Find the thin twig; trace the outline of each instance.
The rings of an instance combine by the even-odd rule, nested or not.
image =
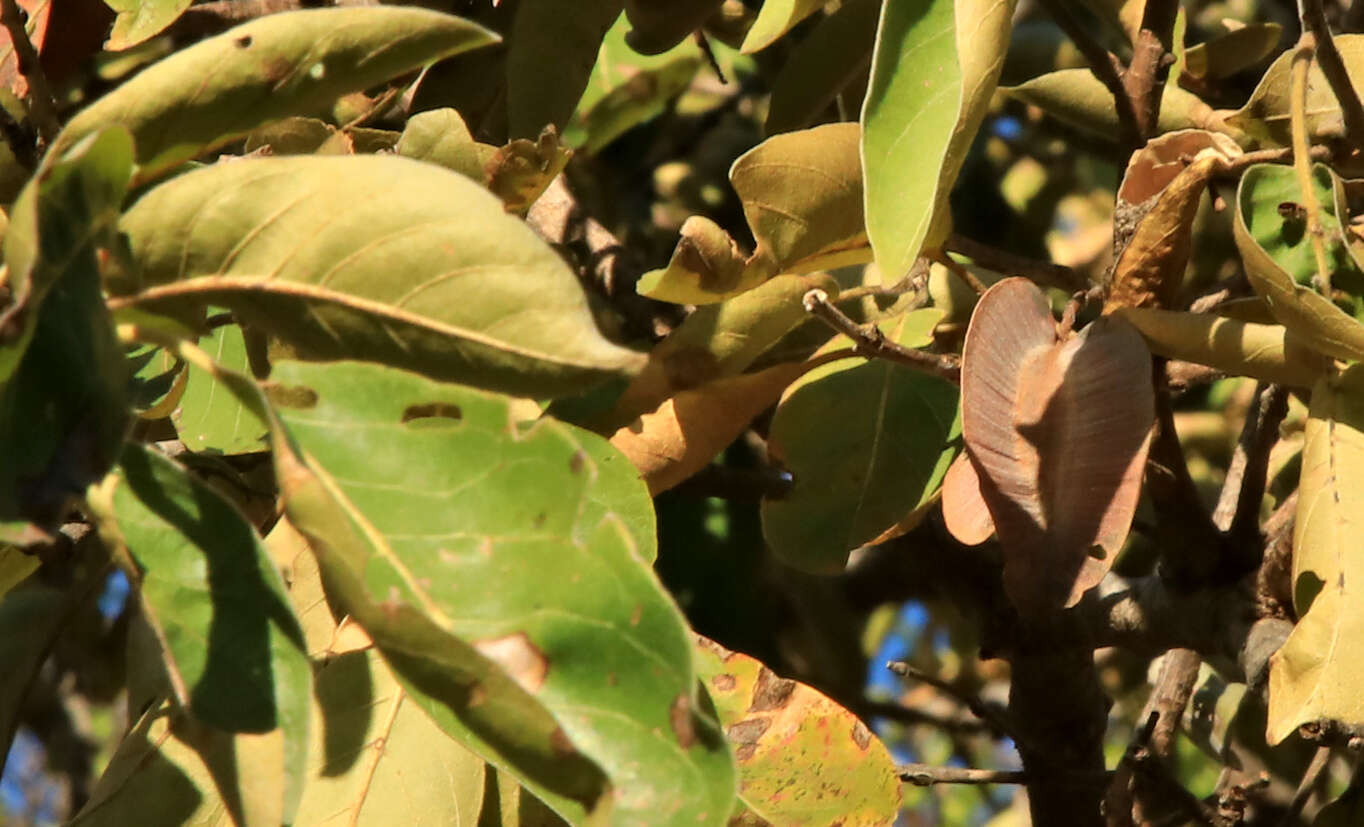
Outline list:
[[[1013,738],[1016,732],[1003,711],[987,703],[976,694],[965,690],[937,676],[919,669],[906,662],[900,661],[894,661],[886,663],[886,668],[895,674],[935,688],[962,703],[977,717],[998,733]]]
[[[1040,3],[1086,59],[1094,75],[1109,91],[1113,97],[1122,141],[1130,148],[1139,147],[1143,142],[1133,101],[1124,86],[1121,67],[1116,57],[1106,50],[1070,12],[1063,0],[1041,0]]]
[[[1159,114],[1169,68],[1173,62],[1173,30],[1179,5],[1177,0],[1147,0],[1139,32],[1133,47],[1133,56],[1123,77],[1123,86],[1134,112],[1141,139],[1136,146],[1157,134]]]
[[[935,766],[915,763],[899,766],[899,777],[901,781],[922,787],[927,787],[939,784],[1027,784],[1026,774],[1021,770],[1006,770]]]
[[[1232,553],[1249,552],[1244,560],[1227,562],[1239,563],[1238,569],[1247,571],[1259,565],[1263,546],[1259,537],[1259,516],[1267,478],[1267,471],[1270,454],[1279,438],[1279,427],[1288,412],[1287,390],[1280,386],[1261,382],[1256,388],[1253,405],[1248,412],[1212,519],[1230,540],[1228,548]]]
[[[960,279],[978,295],[984,294],[988,287],[966,267],[956,261],[944,251],[929,254],[933,261],[941,264]]]
[[[831,303],[827,293],[820,289],[813,289],[805,294],[803,301],[805,309],[835,330],[852,339],[858,352],[869,358],[881,358],[901,364],[919,371],[940,377],[957,385],[960,381],[960,366],[958,358],[950,354],[936,354],[905,348],[886,338],[875,325],[860,326]]]
[[[862,719],[881,718],[903,725],[919,725],[930,726],[951,734],[973,735],[992,734],[990,726],[977,718],[964,716],[958,717],[948,717],[927,712],[921,709],[910,708],[900,704],[880,701],[864,700],[856,706],[855,711]]]
[[[1327,258],[1321,220],[1321,208],[1314,189],[1312,163],[1308,150],[1309,146],[1306,119],[1306,103],[1308,76],[1314,53],[1314,36],[1305,30],[1301,36],[1292,59],[1290,82],[1290,118],[1294,168],[1300,189],[1301,206],[1305,213],[1306,227],[1315,258],[1316,276],[1313,280],[1320,292],[1328,293],[1331,272]]]
[[[29,89],[28,98],[30,113],[44,144],[50,144],[61,128],[56,109],[56,104],[36,50],[26,31],[23,14],[15,0],[0,0],[0,21],[8,31],[17,60],[18,71],[26,79]]]
[[[1299,12],[1304,30],[1309,31],[1316,41],[1317,61],[1341,108],[1346,130],[1346,138],[1357,148],[1364,149],[1364,107],[1351,81],[1347,70],[1330,32],[1320,0],[1299,0]]]
[[[1328,766],[1331,755],[1331,746],[1324,744],[1317,749],[1307,767],[1280,824],[1283,827],[1290,827],[1300,823],[1301,813],[1316,789],[1323,773]]]

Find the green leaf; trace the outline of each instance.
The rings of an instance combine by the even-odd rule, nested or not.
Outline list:
[[[447,731],[490,760],[508,767],[570,821],[584,816],[564,795],[591,806],[601,792],[587,770],[600,765],[615,788],[615,819],[623,823],[713,823],[727,815],[733,798],[733,765],[713,723],[700,712],[684,622],[643,558],[629,520],[606,513],[596,479],[618,488],[635,474],[623,461],[599,462],[607,449],[596,435],[544,419],[521,431],[513,425],[506,398],[366,364],[311,365],[284,361],[271,374],[280,415],[302,458],[276,448],[287,512],[318,552],[330,599],[365,627],[413,696]],[[477,681],[480,703],[468,704],[470,685]]]
[[[1038,107],[1064,123],[1107,140],[1117,140],[1119,125],[1112,94],[1088,68],[1073,68],[1047,73],[1016,86],[1002,89],[1009,96]],[[1167,83],[1164,88],[1157,129],[1159,133],[1188,129],[1202,129],[1229,134],[1239,139],[1243,137],[1238,130],[1228,125],[1201,99],[1173,83]]]
[[[826,0],[767,0],[760,8],[757,16],[745,37],[740,50],[745,54],[759,51],[770,45],[797,24],[824,6]]]
[[[604,36],[586,87],[577,104],[573,119],[564,132],[566,142],[588,153],[595,153],[630,129],[663,113],[672,100],[685,91],[705,60],[694,43],[685,42],[659,55],[641,55],[626,44],[629,22],[622,14]]]
[[[1292,168],[1262,163],[1247,169],[1238,188],[1234,235],[1252,286],[1265,300],[1274,318],[1317,350],[1340,359],[1364,359],[1364,327],[1324,296],[1296,282],[1294,273],[1284,269],[1285,263],[1294,268],[1297,276],[1304,276],[1304,267],[1297,263],[1309,242],[1305,240],[1294,243],[1294,237],[1278,207],[1285,202],[1302,203]],[[1325,191],[1324,207],[1338,203],[1331,193],[1336,182],[1334,173],[1325,170],[1333,185]],[[1339,224],[1337,219],[1335,237],[1326,236],[1331,250],[1339,241]],[[1320,185],[1323,166],[1314,170],[1314,180]],[[1313,261],[1305,275],[1310,282],[1316,269]],[[1269,249],[1261,245],[1261,240],[1271,245]]]
[[[1247,103],[1239,110],[1227,116],[1226,123],[1243,131],[1255,142],[1265,146],[1290,146],[1289,94],[1291,66],[1295,50],[1289,49],[1279,55],[1260,80]],[[1306,103],[1306,124],[1310,138],[1322,138],[1342,135],[1343,122],[1339,103],[1318,64],[1314,60],[1309,69]],[[1332,38],[1357,91],[1362,91],[1357,77],[1364,71],[1364,34],[1341,34]]]
[[[1257,324],[1211,315],[1142,308],[1124,308],[1116,312],[1140,331],[1152,352],[1165,357],[1199,363],[1233,375],[1251,376],[1261,380],[1310,389],[1329,366],[1329,362],[1298,336],[1281,326]]]
[[[868,73],[882,0],[850,0],[817,24],[791,52],[774,81],[765,128],[768,135],[808,127],[817,120],[845,88],[856,89],[855,81]]]
[[[113,129],[80,143],[42,170],[17,203],[5,242],[6,259],[16,286],[13,302],[0,317],[0,442],[6,446],[6,459],[0,466],[0,520],[28,520],[43,526],[55,525],[66,515],[68,501],[104,475],[117,457],[128,420],[128,362],[115,339],[100,289],[96,247],[109,239],[129,173],[131,151],[126,133]]]
[[[729,175],[757,244],[753,254],[744,257],[733,238],[710,219],[695,215],[684,224],[681,238],[666,269],[647,272],[638,282],[637,291],[654,299],[679,303],[710,304],[741,294],[779,274],[799,274],[870,260],[861,208],[862,196],[857,124],[840,123],[775,136],[740,156],[732,165]]]
[[[1011,27],[1013,0],[935,0],[917,4],[887,2],[883,5],[869,87],[862,112],[862,150],[866,188],[866,227],[882,273],[892,282],[904,275],[924,248],[937,246],[947,235],[947,198],[984,115],[998,78]]]
[[[496,41],[496,36],[469,21],[423,9],[388,7],[353,7],[294,11],[264,16],[180,51],[150,67],[76,115],[61,133],[54,148],[59,151],[92,133],[119,124],[134,136],[139,181],[151,180],[183,162],[238,139],[261,125],[292,115],[308,115],[327,108],[341,95],[363,90],[453,54]]]
[[[133,555],[142,573],[135,580],[144,615],[157,633],[175,696],[201,721],[226,732],[266,732],[278,728],[284,736],[284,769],[288,776],[284,804],[286,818],[299,806],[307,758],[308,701],[312,685],[300,628],[285,599],[282,582],[253,529],[235,507],[172,460],[128,442],[118,470],[93,490],[89,501],[96,512],[102,537],[109,545]]]
[[[586,88],[605,34],[620,15],[624,0],[598,0],[566,2],[562,0],[523,0],[518,7],[512,29],[507,59],[507,88],[508,130],[510,138],[536,138],[545,126],[552,125],[561,130],[566,126]]]
[[[439,165],[457,172],[482,185],[486,179],[485,168],[496,152],[496,147],[475,141],[464,120],[455,109],[443,108],[416,114],[409,119],[405,126],[396,148],[398,155]]]
[[[790,493],[781,499],[764,499],[761,511],[764,536],[780,559],[806,570],[833,573],[842,570],[851,551],[874,540],[933,498],[958,448],[957,388],[946,381],[882,360],[861,363],[842,361],[809,372],[788,389],[774,416],[769,437],[769,452],[795,479]],[[882,325],[885,336],[909,348],[930,344],[932,327],[942,318],[941,310],[924,308]],[[851,343],[841,335],[825,346],[824,351],[848,347]]]
[[[266,451],[268,427],[208,373],[190,364],[185,389],[178,409],[170,415],[180,439],[190,451],[229,455]],[[244,373],[250,372],[246,345],[241,328],[236,325],[224,325],[213,330],[200,345],[217,364]]]
[[[1364,695],[1358,691],[1359,673],[1358,644],[1364,637],[1364,559],[1358,539],[1364,535],[1364,366],[1354,365],[1339,376],[1321,379],[1313,390],[1304,443],[1298,505],[1293,541],[1293,600],[1299,619],[1288,639],[1270,661],[1268,721],[1266,739],[1276,745],[1306,723],[1328,718],[1352,727],[1364,724]]]
[[[519,220],[505,214],[501,201],[464,176],[404,158],[385,155],[341,157],[304,156],[236,161],[187,173],[155,188],[128,211],[121,225],[140,269],[139,281],[115,281],[109,289],[127,297],[114,305],[144,304],[169,308],[211,304],[231,308],[243,322],[285,340],[310,358],[367,358],[450,379],[541,397],[565,394],[642,362],[642,356],[608,342],[599,333],[580,283],[556,253]]]
[[[824,272],[807,276],[778,276],[746,293],[723,302],[697,308],[670,335],[651,350],[646,365],[620,396],[614,407],[596,430],[613,430],[641,415],[655,409],[666,399],[681,391],[693,389],[713,380],[742,373],[772,345],[809,318],[801,300],[810,289],[824,289],[832,298],[838,295],[838,283]]]
[[[823,827],[830,824],[889,824],[894,822],[902,800],[898,772],[886,748],[855,715],[807,685],[778,677],[759,661],[697,636],[695,654],[697,669],[708,690],[738,758],[740,774],[740,802],[746,810],[738,823],[764,823],[794,827]]]
[[[105,0],[106,4],[117,13],[113,28],[104,48],[111,51],[120,51],[136,45],[160,33],[178,18],[191,4],[194,0]]]

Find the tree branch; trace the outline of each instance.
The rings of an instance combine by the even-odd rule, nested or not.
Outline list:
[[[1328,27],[1321,0],[1299,0],[1299,12],[1304,32],[1309,32],[1315,40],[1316,57],[1323,74],[1340,104],[1349,142],[1357,148],[1364,149],[1364,109]],[[1350,10],[1352,16],[1360,2],[1356,0]]]
[[[1148,139],[1158,134],[1158,122],[1164,88],[1170,66],[1173,62],[1173,30],[1179,5],[1178,0],[1147,0],[1140,29],[1133,47],[1133,56],[1123,76],[1123,86],[1134,112],[1140,140],[1134,147],[1139,147]]]
[[[1042,286],[1056,287],[1071,292],[1087,289],[1091,286],[1085,276],[1072,268],[1048,262],[1038,261],[987,245],[955,233],[948,237],[944,249],[962,254],[981,266],[994,271],[1010,275],[1021,275]]]
[[[1071,13],[1065,5],[1065,0],[1041,0],[1040,3],[1086,59],[1094,75],[1109,91],[1113,97],[1119,125],[1120,139],[1130,149],[1136,149],[1144,143],[1144,139],[1135,107],[1133,98],[1125,86],[1121,66],[1117,58],[1107,51]]]
[[[998,735],[1016,739],[1014,729],[1003,710],[987,703],[977,695],[902,661],[893,661],[886,664],[887,669],[899,676],[931,686],[959,701],[964,705],[979,719]]]
[[[950,354],[936,354],[905,348],[887,339],[875,325],[860,326],[830,302],[827,293],[820,289],[814,289],[806,293],[803,300],[805,309],[833,329],[849,337],[854,343],[858,353],[869,358],[883,358],[922,372],[937,376],[955,384],[960,383],[960,363],[958,358]]]
[[[899,769],[899,777],[901,781],[922,787],[927,787],[940,784],[1028,784],[1027,774],[1020,770],[1004,770],[951,767],[942,767],[916,763],[903,765]]]
[[[28,97],[30,113],[44,144],[50,144],[60,131],[61,127],[57,114],[55,102],[38,54],[27,34],[24,15],[14,0],[0,0],[0,21],[8,31],[17,60],[18,71],[26,79],[29,89]]]

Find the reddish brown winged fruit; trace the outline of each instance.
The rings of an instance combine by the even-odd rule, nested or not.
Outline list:
[[[1138,332],[1122,319],[1102,316],[1077,335],[1059,333],[1046,298],[1030,280],[1012,277],[996,284],[980,298],[967,332],[962,363],[962,422],[967,454],[978,481],[978,496],[971,492],[969,469],[956,468],[943,488],[944,511],[950,530],[964,542],[979,542],[989,535],[978,507],[982,498],[1005,552],[1005,589],[1019,610],[1031,615],[1073,604],[1106,573],[1126,538],[1137,502],[1154,419],[1150,356]]]

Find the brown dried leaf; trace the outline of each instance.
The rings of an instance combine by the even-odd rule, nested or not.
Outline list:
[[[784,363],[758,372],[721,379],[693,390],[685,391],[665,401],[656,409],[617,431],[610,440],[636,467],[647,484],[651,496],[670,489],[702,469],[723,449],[736,439],[756,416],[778,400],[784,388],[808,370],[819,365],[819,360],[799,363]]]
[[[1132,236],[1116,263],[1104,311],[1108,314],[1121,307],[1170,307],[1182,281],[1192,248],[1193,220],[1208,180],[1230,159],[1242,153],[1228,136],[1197,130],[1184,130],[1160,136],[1132,157],[1118,195],[1117,212],[1140,217]]]
[[[507,212],[524,214],[555,178],[561,173],[573,154],[572,150],[561,143],[557,130],[551,125],[545,127],[536,141],[516,139],[496,151],[484,167],[488,188],[503,201]]]
[[[1028,614],[1070,605],[1103,577],[1125,540],[1136,504],[1155,414],[1148,353],[1137,331],[1122,319],[1102,317],[1079,334],[1059,342],[1050,308],[1040,290],[1028,280],[1010,277],[983,294],[967,333],[963,356],[963,434],[1005,553],[1005,587],[1013,602]]]

